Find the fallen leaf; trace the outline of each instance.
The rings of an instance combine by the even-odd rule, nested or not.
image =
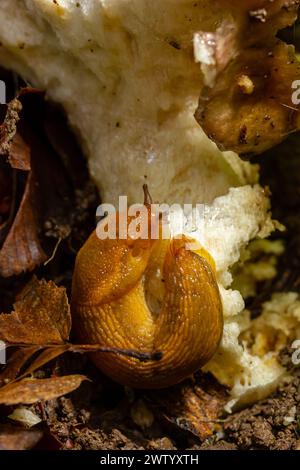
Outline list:
[[[61,355],[63,354],[70,349],[69,347],[70,345],[65,344],[67,345],[57,346],[47,348],[40,353],[33,361],[30,365],[19,378],[23,378],[28,375],[33,374],[36,370],[41,369],[44,365],[57,358]]]
[[[69,375],[68,376],[45,378],[47,379],[38,379],[26,378],[19,381],[8,384],[0,389],[0,404],[8,405],[27,404],[32,404],[44,400],[50,400],[67,394],[79,387],[84,380],[89,380],[84,375]]]
[[[6,424],[0,424],[0,450],[27,450],[31,449],[40,441],[43,436],[42,430],[36,429],[30,430]]]
[[[14,311],[10,314],[4,314],[0,315],[0,337],[4,342],[13,344],[41,345],[45,346],[51,344],[62,344],[68,340],[71,327],[71,320],[70,309],[66,292],[64,288],[58,287],[51,281],[47,282],[38,280],[34,277],[31,282],[27,285],[19,295],[14,306]]]
[[[32,199],[36,188],[32,173],[29,173],[27,182],[24,194],[16,216],[8,234],[0,251],[0,276],[7,277],[20,274],[26,270],[30,271],[47,259],[46,255],[40,243],[38,227],[34,205]]]
[[[17,377],[25,363],[38,351],[39,347],[33,346],[34,347],[21,348],[14,352],[8,360],[5,368],[0,374],[0,387],[13,380]]]
[[[143,362],[160,359],[160,353],[149,354],[132,350],[125,350],[117,348],[106,347],[99,345],[80,345],[67,343],[67,344],[43,348],[43,346],[22,347],[14,353],[1,374],[0,372],[0,387],[3,385],[13,381],[22,379],[38,370],[51,361],[57,358],[66,352],[79,353],[99,352],[106,353],[112,353],[120,355],[124,355],[135,358]],[[21,369],[28,360],[40,350],[40,352],[28,367],[23,371],[21,375],[19,373]]]
[[[71,200],[75,200],[75,191],[65,170],[63,161],[48,140],[43,127],[46,117],[44,95],[39,90],[24,88],[18,94],[7,106],[6,116],[3,123],[0,127],[0,156],[8,162],[17,182],[18,191],[15,195],[14,206],[15,211],[6,230],[6,238],[0,251],[0,276],[9,277],[29,271],[42,264],[49,256],[45,251],[50,253],[53,248],[53,243],[50,238],[56,238],[62,240],[70,236],[73,213]],[[54,228],[49,232],[49,224]]]
[[[94,227],[95,221],[93,216],[99,203],[98,192],[90,179],[85,158],[74,134],[70,129],[62,109],[44,98],[44,93],[33,88],[25,87],[18,91],[19,84],[25,85],[16,75],[12,75],[0,68],[0,77],[7,84],[7,97],[11,100],[8,105],[0,105],[0,180],[0,277],[8,278],[32,270],[46,261],[50,264],[65,254],[72,258]],[[5,180],[8,184],[9,194],[2,192],[2,164],[6,166]],[[66,239],[68,243],[60,243]]]
[[[11,206],[12,186],[12,180],[10,172],[7,164],[0,159],[0,232],[3,224],[8,218]],[[1,233],[0,235],[0,243],[1,241]]]
[[[169,389],[163,390],[158,394],[147,392],[147,397],[154,406],[153,411],[158,415],[159,419],[163,418],[167,423],[173,427],[178,428],[194,435],[203,440],[213,435],[213,433],[220,429],[219,419],[225,404],[228,399],[225,388],[220,385],[213,377],[208,374],[197,373],[196,378],[196,382],[190,380]]]
[[[158,353],[150,354],[137,351],[106,347],[102,345],[75,345],[68,343],[71,326],[70,308],[65,289],[57,286],[51,281],[47,282],[33,277],[32,279],[17,297],[12,314],[0,314],[0,337],[9,347],[13,346],[21,348],[11,355],[6,366],[0,375],[0,394],[8,385],[12,386],[17,383],[24,383],[25,377],[32,374],[54,359],[68,351],[73,352],[85,353],[99,351],[98,352],[120,354],[136,358],[141,361],[154,360],[159,360],[162,355]]]
[[[22,104],[18,96],[7,105],[7,112],[3,123],[0,127],[0,155],[7,158],[7,160],[13,170],[18,170],[23,172],[27,172],[27,179],[23,196],[15,216],[11,222],[7,236],[0,251],[0,275],[4,277],[8,277],[19,274],[27,270],[32,270],[46,259],[46,255],[41,245],[39,238],[39,229],[37,212],[36,208],[37,190],[34,174],[31,170],[31,151],[29,146],[24,140],[18,129],[18,124],[21,118]]]
[[[19,170],[26,171],[31,171],[31,153],[29,145],[25,142],[22,136],[18,133],[16,133],[11,143],[9,152],[8,161],[12,168]]]

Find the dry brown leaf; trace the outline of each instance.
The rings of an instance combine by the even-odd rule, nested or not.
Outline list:
[[[286,44],[275,37],[277,31],[283,27],[292,25],[296,19],[300,0],[275,0],[271,2],[267,0],[250,0],[245,2],[224,0],[218,0],[221,7],[225,6],[231,13],[231,19],[226,19],[216,32],[202,34],[211,42],[215,44],[214,54],[216,81],[211,83],[211,87],[206,87],[200,97],[196,118],[209,137],[223,150],[232,150],[242,155],[262,152],[280,142],[289,134],[300,127],[299,106],[292,103],[292,85],[295,80],[300,79],[300,63],[296,60],[294,47]]]
[[[0,387],[13,380],[17,377],[20,371],[27,361],[31,358],[34,353],[38,351],[39,347],[34,346],[32,347],[23,348],[16,350],[8,360],[5,368],[0,374]]]
[[[6,164],[0,160],[0,227],[1,225],[4,217],[8,215],[9,213],[11,202],[11,185],[12,183],[9,171]]]
[[[70,309],[66,292],[64,288],[58,287],[51,281],[47,282],[43,280],[41,282],[34,277],[31,282],[27,285],[19,295],[15,304],[13,313],[0,315],[0,338],[7,343],[15,344],[39,345],[44,346],[52,344],[62,344],[68,340],[71,327],[71,320]]]
[[[28,172],[27,181],[21,202],[14,219],[11,224],[9,232],[0,251],[0,275],[4,277],[8,277],[19,274],[27,270],[32,270],[46,259],[46,255],[40,243],[39,236],[39,227],[37,217],[37,208],[35,202],[37,198],[37,189],[34,174],[31,170],[31,151],[29,146],[18,131],[18,124],[20,120],[20,114],[23,107],[18,96],[7,105],[7,110],[4,122],[0,127],[0,155],[6,157],[12,169],[22,171]]]
[[[31,171],[31,153],[29,145],[25,142],[22,136],[17,132],[11,143],[9,152],[8,161],[12,168],[19,170],[26,171]]]
[[[0,276],[7,277],[20,274],[28,269],[30,271],[47,259],[39,240],[39,234],[36,214],[34,208],[33,195],[35,191],[35,183],[32,172],[28,176],[27,183],[19,209],[5,241],[0,251]]]
[[[6,238],[0,251],[0,276],[9,277],[29,271],[40,265],[49,257],[56,245],[53,238],[62,240],[70,236],[73,214],[70,200],[75,199],[75,191],[65,170],[63,160],[67,155],[57,155],[43,128],[46,119],[44,95],[39,90],[24,88],[7,106],[5,119],[0,128],[0,158],[7,161],[10,166],[10,170],[13,175],[16,188],[12,205],[13,211],[5,231]],[[44,249],[50,254],[47,256]],[[40,240],[44,241],[43,247]],[[72,136],[66,136],[72,140]]]
[[[120,354],[136,358],[142,361],[160,359],[158,354],[151,355],[140,352],[115,348],[108,348],[101,345],[73,345],[67,342],[69,338],[71,323],[70,309],[65,289],[57,287],[52,281],[40,281],[35,276],[17,297],[13,313],[0,315],[0,338],[6,342],[8,346],[13,346],[21,348],[12,355],[5,368],[0,375],[0,395],[8,385],[24,383],[24,378],[39,369],[52,360],[68,351],[73,352],[85,353],[99,351],[99,352]],[[24,368],[34,354],[36,357]]]
[[[67,121],[60,109],[44,99],[44,95],[41,91],[27,87],[22,89],[8,105],[0,105],[0,118],[2,122],[0,126],[0,184],[3,180],[1,166],[5,165],[5,180],[9,183],[7,192],[4,186],[0,185],[0,277],[9,277],[29,271],[42,264],[46,259],[52,263],[59,253],[75,254],[94,226],[94,219],[92,215],[98,204],[98,195],[90,180],[85,160],[79,145],[74,135],[67,125]],[[7,84],[9,97],[15,92],[16,81],[1,69],[1,77]],[[59,243],[68,237],[68,243]]]
[[[37,370],[42,368],[44,365],[57,358],[64,353],[69,350],[69,345],[64,345],[60,346],[56,346],[48,348],[47,348],[41,352],[38,356],[30,365],[18,379],[24,378],[26,376],[32,374]]]
[[[43,379],[36,379],[26,378],[16,382],[14,382],[5,386],[0,389],[0,404],[8,405],[27,404],[32,404],[44,400],[50,400],[67,394],[79,387],[84,380],[88,380],[86,376],[80,375],[68,375],[70,376],[54,377]]]
[[[159,360],[159,353],[149,354],[131,350],[124,350],[116,348],[104,347],[100,345],[85,345],[69,344],[54,346],[43,348],[43,346],[22,347],[13,354],[2,373],[0,375],[0,387],[15,380],[20,380],[40,369],[52,360],[57,358],[66,352],[81,353],[97,352],[108,353],[112,353],[124,355],[138,359],[141,361],[154,360]],[[41,351],[28,367],[19,375],[20,370],[29,359],[40,350]]]
[[[36,429],[30,430],[6,424],[0,424],[0,450],[27,450],[31,449],[40,441],[43,436],[42,430]]]
[[[194,435],[203,440],[209,437],[220,428],[219,419],[225,404],[228,399],[225,389],[210,375],[197,375],[196,383],[188,381],[166,390],[162,390],[159,395],[150,392],[148,396],[154,405],[154,410],[161,419],[162,415],[168,424],[179,428]]]

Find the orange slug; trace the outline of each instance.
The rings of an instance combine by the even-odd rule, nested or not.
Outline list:
[[[192,251],[185,245],[192,240],[184,236],[167,240],[121,238],[100,240],[95,230],[77,255],[72,288],[72,313],[74,325],[78,338],[86,343],[150,353],[159,351],[163,354],[159,361],[140,362],[135,358],[112,354],[92,353],[92,360],[107,375],[119,383],[137,388],[164,388],[180,382],[198,370],[209,361],[215,352],[221,339],[223,330],[223,316],[221,300],[215,274],[214,261],[204,249]],[[149,219],[151,216],[151,208],[148,204]]]

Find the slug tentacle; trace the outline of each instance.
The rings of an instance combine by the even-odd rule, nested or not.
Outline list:
[[[78,254],[73,280],[72,295],[72,311],[75,328],[81,341],[143,352],[162,351],[162,359],[158,361],[140,362],[133,358],[109,354],[103,355],[94,353],[92,357],[97,366],[105,373],[120,383],[139,388],[162,388],[178,383],[206,364],[215,352],[221,339],[223,328],[222,304],[215,275],[214,263],[209,254],[202,249],[195,252],[186,248],[186,243],[192,241],[183,236],[179,239],[165,240],[100,240],[94,232]]]

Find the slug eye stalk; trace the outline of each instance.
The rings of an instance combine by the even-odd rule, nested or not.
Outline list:
[[[223,330],[223,317],[221,300],[215,274],[214,262],[205,250],[191,251],[186,247],[194,240],[184,237],[166,240],[99,239],[95,231],[87,241],[78,254],[73,278],[72,295],[72,311],[74,326],[79,339],[90,344],[96,343],[108,347],[134,350],[149,353],[160,351],[163,357],[157,361],[141,362],[134,358],[109,354],[92,354],[92,359],[102,371],[116,381],[126,385],[138,388],[163,388],[180,382],[195,372],[208,362],[215,352],[221,339]],[[151,209],[148,204],[149,218]]]

